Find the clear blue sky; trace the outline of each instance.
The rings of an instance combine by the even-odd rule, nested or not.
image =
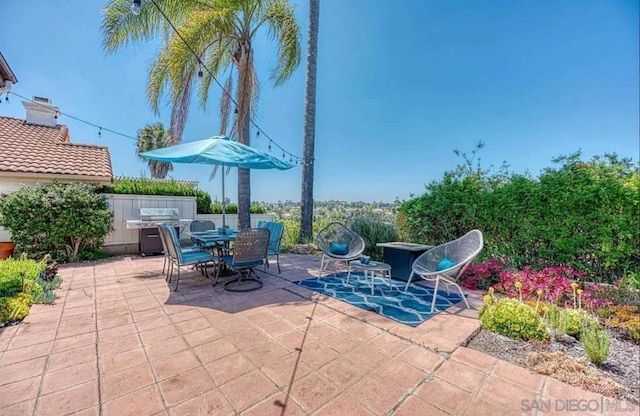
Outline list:
[[[321,0],[318,78],[315,199],[390,201],[423,192],[425,184],[453,168],[461,160],[452,153],[455,148],[469,152],[480,139],[487,145],[480,155],[485,166],[509,162],[513,171],[537,174],[556,156],[580,150],[588,157],[610,151],[639,160],[639,37],[637,0],[515,1],[412,0],[394,1],[368,0]],[[168,121],[169,107],[165,108],[159,118],[152,113],[145,99],[146,70],[158,44],[134,45],[108,56],[102,51],[100,31],[102,1],[3,0],[0,27],[0,49],[20,80],[12,91],[25,96],[48,96],[62,111],[134,136],[137,129],[154,120]],[[266,132],[293,154],[301,154],[303,120],[305,59],[286,85],[274,89],[268,77],[274,60],[274,48],[265,38],[255,44],[262,87],[257,120]],[[69,125],[73,141],[109,146],[115,175],[138,176],[147,166],[134,156],[134,142],[105,132],[99,139],[97,130],[64,117],[59,122]],[[300,169],[283,172],[255,171],[252,176],[253,200],[300,200]],[[183,139],[187,141],[213,136],[218,130],[218,91],[213,91],[206,111],[193,105]],[[209,167],[179,165],[172,174],[177,179],[200,180],[200,187],[220,199],[219,177],[208,183]],[[307,0],[294,0],[302,30],[302,45],[306,52]],[[0,106],[0,114],[24,118],[24,110],[17,97]],[[228,197],[236,201],[235,173],[230,174]],[[262,139],[253,145],[266,151],[267,144]]]

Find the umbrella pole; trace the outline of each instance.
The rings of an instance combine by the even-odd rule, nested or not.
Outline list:
[[[225,175],[224,164],[222,164],[221,174],[222,178],[222,222],[223,220],[222,227],[225,228],[226,226],[226,212],[225,208],[226,204],[225,191]]]

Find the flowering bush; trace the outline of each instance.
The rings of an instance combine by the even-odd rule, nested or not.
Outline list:
[[[579,308],[583,306],[593,309],[600,308],[612,304],[611,300],[601,296],[602,289],[599,285],[593,284],[587,289],[581,289],[579,284],[574,281],[584,277],[584,273],[568,267],[548,267],[538,271],[527,266],[521,271],[504,270],[500,274],[500,282],[491,286],[498,292],[503,293],[510,297],[521,297],[524,301],[537,299],[540,292],[542,301],[548,302],[567,307]],[[522,284],[517,288],[516,283]]]
[[[461,282],[462,287],[471,290],[486,290],[491,286],[500,281],[500,273],[504,270],[505,266],[506,258],[498,258],[494,257],[483,263],[473,264],[467,268]]]
[[[521,339],[525,340],[534,339],[546,339],[548,334],[541,318],[532,307],[516,299],[504,298],[495,298],[490,288],[489,294],[484,296],[484,303],[479,313],[479,317],[484,328],[513,339]]]

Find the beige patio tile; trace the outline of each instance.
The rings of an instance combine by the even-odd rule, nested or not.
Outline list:
[[[313,415],[322,416],[340,416],[344,415],[355,416],[375,416],[368,409],[357,401],[354,396],[348,393],[343,393],[330,401]]]
[[[460,415],[464,413],[470,405],[473,395],[466,391],[448,383],[440,379],[434,379],[425,383],[416,390],[414,395],[432,406],[449,413],[456,415]]]
[[[94,361],[90,361],[88,362],[71,367],[67,367],[61,370],[45,374],[42,381],[42,386],[40,394],[47,394],[93,380],[98,379],[98,371]]]
[[[307,364],[313,368],[318,369],[337,358],[340,354],[331,348],[319,341],[313,341],[315,342],[306,343],[302,348],[301,359]]]
[[[270,340],[268,336],[264,334],[261,330],[255,328],[245,331],[226,336],[226,339],[230,341],[239,349],[244,349],[255,345],[259,343],[265,342]]]
[[[96,316],[95,312],[90,312],[92,313],[87,313],[68,316],[65,316],[60,319],[59,324],[60,327],[72,326],[76,325],[78,326],[90,324],[95,324],[96,320]]]
[[[398,355],[398,358],[412,365],[420,370],[427,372],[432,372],[440,365],[444,362],[444,358],[434,353],[415,345],[411,345]]]
[[[157,380],[161,380],[172,377],[187,371],[200,365],[199,361],[190,350],[187,350],[156,360],[150,362]]]
[[[222,338],[224,335],[220,330],[214,327],[209,327],[192,332],[183,335],[184,340],[191,346],[195,346],[199,345]]]
[[[204,316],[200,316],[200,317],[192,319],[176,322],[175,325],[180,332],[180,333],[184,335],[189,333],[211,327],[210,323]]]
[[[292,352],[285,356],[279,358],[262,366],[260,370],[270,378],[279,388],[289,385],[294,380],[300,379],[311,372],[312,368],[302,361],[298,359],[299,354],[296,352]]]
[[[252,312],[245,315],[245,318],[250,322],[257,327],[261,327],[266,324],[274,321],[279,318],[268,310],[269,309],[264,309],[256,312]]]
[[[57,340],[58,339],[79,335],[87,333],[92,333],[96,332],[96,323],[87,323],[89,324],[63,326],[59,327],[56,336]]]
[[[158,316],[148,319],[137,321],[136,320],[135,324],[139,332],[143,332],[148,331],[162,327],[167,326],[173,324],[169,317],[163,314],[162,316]]]
[[[284,393],[278,392],[246,410],[241,414],[244,416],[301,416],[305,415],[301,408],[292,400],[287,400],[287,397]]]
[[[178,312],[170,315],[171,320],[175,323],[186,321],[193,319],[199,318],[203,316],[197,308],[192,307],[182,311]]]
[[[324,376],[342,390],[351,386],[360,380],[364,376],[373,372],[371,368],[358,363],[355,363],[348,357],[343,356],[338,358],[318,371],[318,373]]]
[[[252,361],[255,365],[259,367],[268,363],[276,361],[281,357],[288,354],[289,351],[274,341],[266,341],[268,342],[259,343],[254,346],[242,350],[244,355]]]
[[[219,416],[234,415],[235,413],[234,409],[228,402],[219,389],[215,388],[173,407],[170,410],[172,416],[187,416],[206,415]]]
[[[99,364],[101,375],[110,375],[147,362],[147,357],[143,348],[136,349],[117,354],[104,357],[99,360]]]
[[[462,341],[456,342],[443,337],[439,331],[433,331],[419,337],[416,342],[436,352],[452,353],[458,346],[462,344]]]
[[[197,367],[189,371],[185,372],[164,380],[159,383],[160,390],[167,406],[171,407],[177,404],[195,397],[214,388],[215,384],[211,377],[203,367]]]
[[[349,394],[356,398],[357,401],[366,407],[375,414],[380,415],[390,411],[403,396],[404,392],[395,385],[374,375],[375,376],[366,377],[348,390]]]
[[[103,416],[152,416],[164,410],[164,405],[157,386],[153,385],[144,389],[133,392],[114,400],[103,403]]]
[[[472,349],[463,347],[458,347],[453,353],[450,359],[461,363],[480,371],[487,373],[493,368],[498,361],[498,359],[488,355]]]
[[[43,374],[44,372],[47,357],[41,357],[35,359],[24,361],[14,364],[6,365],[0,369],[0,386],[22,380],[28,379]]]
[[[0,362],[0,367],[45,356],[50,354],[53,346],[53,341],[32,345],[27,347],[10,350],[1,355]]]
[[[154,376],[152,371],[150,365],[145,363],[134,367],[131,367],[120,372],[101,377],[100,389],[101,387],[101,397],[102,401],[109,401],[128,393],[155,383]]]
[[[15,334],[12,338],[10,343],[8,349],[16,349],[47,342],[54,340],[55,338],[56,328],[48,330],[44,330],[36,334],[23,335]]]
[[[500,360],[499,359],[493,370],[493,375],[500,378],[504,379],[538,393],[542,387],[544,382],[544,376],[540,375],[522,367]]]
[[[133,334],[131,335],[127,335],[113,340],[101,342],[98,343],[98,356],[102,358],[131,350],[136,349],[142,346],[138,334]]]
[[[35,399],[38,394],[42,377],[38,376],[8,384],[0,385],[0,414],[4,413],[2,409],[13,405],[17,403],[33,399]]]
[[[238,351],[235,345],[231,343],[228,339],[221,339],[195,347],[193,351],[201,362],[205,364],[234,353]]]
[[[138,332],[137,328],[134,323],[124,325],[102,330],[98,332],[98,338],[100,342],[113,340],[114,339],[120,338],[126,335],[132,335]]]
[[[538,397],[538,393],[521,387],[490,375],[486,379],[479,393],[479,397],[491,397],[491,403],[494,405],[500,406],[512,409],[519,409],[523,400],[533,401]]]
[[[256,369],[257,367],[241,353],[237,352],[214,361],[206,365],[205,368],[213,378],[217,385],[222,385],[233,379]]]
[[[544,388],[542,393],[543,397],[548,398],[567,400],[578,399],[584,399],[588,400],[593,399],[598,400],[601,396],[595,393],[589,392],[570,385],[550,377],[546,377]],[[495,382],[495,378],[491,377],[490,379]],[[529,399],[529,397],[523,397],[523,399]]]
[[[147,346],[145,345],[144,349],[146,352],[149,360],[154,360],[186,350],[189,347],[182,337],[178,336],[169,339],[162,342]]]
[[[255,370],[251,372],[234,379],[223,385],[220,388],[234,408],[238,411],[242,411],[253,404],[274,393],[277,388],[269,379],[258,370]]]
[[[390,356],[394,356],[396,355],[408,347],[410,343],[389,333],[384,332],[380,334],[380,335],[369,341],[370,345],[371,345]]]
[[[304,346],[302,345],[314,342],[316,338],[309,334],[305,334],[303,331],[296,329],[296,330],[280,335],[274,338],[279,344],[291,351],[297,350]]]
[[[85,334],[77,335],[72,337],[61,339],[56,339],[53,345],[52,354],[60,353],[66,351],[83,347],[90,345],[93,345],[94,351],[97,338],[97,333],[87,333]]]
[[[367,368],[376,368],[390,359],[390,355],[378,349],[374,346],[367,342],[346,353],[344,356],[349,358],[354,363]]]
[[[473,394],[475,394],[479,389],[485,377],[485,373],[473,369],[455,361],[448,360],[439,367],[435,373],[436,376],[448,382]]]
[[[326,404],[339,393],[339,389],[330,381],[319,375],[318,373],[312,372],[312,373],[294,382],[291,387],[291,396],[295,401],[306,413],[310,413]]]
[[[103,330],[132,323],[133,323],[133,317],[128,312],[125,314],[115,316],[111,314],[107,314],[103,319],[100,315],[97,321],[97,326],[98,330]]]
[[[0,416],[31,416],[35,407],[35,400],[30,400],[24,401],[8,406],[9,407],[0,408]]]
[[[327,335],[320,340],[322,343],[330,347],[340,353],[345,353],[362,344],[365,341],[348,333],[339,330]]]
[[[374,374],[384,380],[405,391],[408,391],[424,380],[425,374],[423,371],[417,369],[411,365],[397,358],[394,358],[382,365]]]
[[[36,414],[40,416],[57,416],[69,414],[86,409],[98,404],[98,383],[96,379],[92,381],[46,395],[41,396],[38,400],[36,410]]]
[[[143,321],[155,319],[160,318],[164,318],[162,317],[168,318],[167,314],[162,307],[154,307],[156,308],[149,309],[142,311],[135,311],[131,313],[135,323],[137,324]]]
[[[268,335],[274,338],[284,334],[296,328],[289,323],[281,319],[277,319],[277,320],[266,323],[261,325],[260,328]]]
[[[405,400],[397,409],[393,414],[396,416],[445,416],[450,414],[443,411],[428,404],[415,396],[412,395]],[[492,416],[502,415],[497,413]]]
[[[149,346],[169,339],[180,335],[179,331],[172,325],[168,325],[146,331],[144,331],[139,333],[140,338],[145,346]]]
[[[514,408],[508,408],[496,405],[490,397],[478,397],[473,399],[464,415],[467,416],[493,416],[497,415],[504,416],[527,416],[536,414],[535,409],[533,413],[523,411],[520,405]],[[543,416],[543,413],[537,413],[538,416]],[[561,414],[567,415],[567,411]]]

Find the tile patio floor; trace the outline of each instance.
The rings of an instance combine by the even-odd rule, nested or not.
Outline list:
[[[161,274],[162,257],[132,257],[61,267],[60,274],[64,281],[54,305],[33,305],[30,314],[20,325],[0,329],[0,415],[137,415],[363,415],[521,415],[521,401],[539,399],[596,399],[600,397],[461,346],[480,328],[476,311],[453,306],[414,329],[289,283],[318,274],[319,259],[311,256],[285,255],[281,257],[282,276],[263,275],[264,288],[257,292],[236,294],[224,291],[221,284],[213,287],[195,271],[183,275],[179,292],[170,291]],[[479,294],[471,294],[472,304],[479,305]]]

